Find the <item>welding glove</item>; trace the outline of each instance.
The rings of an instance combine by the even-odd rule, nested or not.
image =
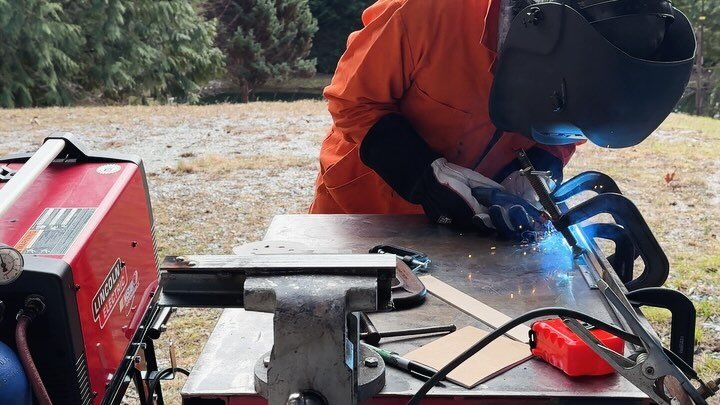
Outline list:
[[[460,228],[472,228],[479,224],[479,229],[487,231],[509,228],[516,229],[516,224],[511,220],[509,227],[503,223],[497,228],[493,223],[493,218],[505,220],[505,216],[501,215],[490,217],[488,207],[495,204],[486,204],[486,201],[479,201],[473,195],[473,189],[493,190],[502,191],[504,186],[472,170],[450,163],[430,148],[405,118],[398,114],[389,114],[380,119],[368,132],[360,147],[360,157],[363,163],[375,171],[392,189],[409,202],[421,205],[429,219],[437,223],[451,225]],[[478,215],[488,219],[487,225],[472,219]],[[516,208],[511,211],[511,219],[519,212]]]
[[[501,237],[509,239],[533,239],[535,232],[544,229],[545,220],[540,210],[533,205],[530,201],[501,189],[474,188],[471,194],[482,204],[488,207],[487,213],[476,214],[473,218],[474,225],[480,229],[495,230]]]

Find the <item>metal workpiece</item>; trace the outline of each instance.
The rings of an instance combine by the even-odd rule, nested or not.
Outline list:
[[[247,277],[255,277],[289,275],[357,276],[374,278],[379,292],[377,299],[380,310],[388,310],[391,306],[390,288],[395,275],[396,259],[389,255],[353,254],[339,254],[311,255],[279,254],[277,255],[259,255],[237,256],[230,255],[204,256],[172,256],[166,258],[161,266],[160,281],[162,289],[158,305],[176,307],[203,307],[236,308],[243,307],[243,291]]]
[[[621,324],[599,290],[590,288],[578,268],[584,259],[576,259],[560,234],[553,233],[537,243],[525,244],[483,237],[473,232],[462,232],[430,223],[422,215],[285,215],[275,217],[265,236],[266,241],[280,240],[302,243],[317,251],[362,253],[379,244],[403,246],[427,254],[433,261],[428,273],[511,317],[542,307],[559,306],[576,309],[601,320],[617,325]],[[230,308],[222,314],[182,392],[184,398],[220,398],[228,402],[258,397],[255,387],[255,365],[273,346],[273,315]],[[531,359],[469,390],[451,383],[431,389],[429,396],[436,398],[453,398],[461,403],[475,403],[479,400],[501,398],[508,403],[546,402],[553,399],[570,403],[576,399],[601,399],[605,402],[649,403],[647,396],[620,375],[612,375],[590,378],[568,378],[559,370],[541,360]],[[421,306],[412,309],[368,314],[379,331],[387,331],[455,324],[458,329],[470,325],[489,331],[482,322],[429,294]],[[386,368],[385,387],[369,403],[380,401],[385,404],[404,403],[423,383],[398,369]],[[381,348],[403,354],[435,340],[437,336],[383,338]]]

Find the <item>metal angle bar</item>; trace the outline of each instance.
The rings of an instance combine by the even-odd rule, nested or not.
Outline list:
[[[569,229],[575,236],[579,244],[584,250],[580,257],[584,263],[580,264],[585,266],[585,270],[587,270],[586,280],[593,279],[594,283],[588,283],[589,287],[597,290],[597,284],[599,280],[604,280],[611,288],[611,290],[624,297],[627,291],[621,281],[617,276],[598,245],[583,232],[580,225],[573,225]],[[599,294],[603,299],[607,307],[611,312],[622,328],[629,329],[629,325],[624,319],[621,313],[609,302],[604,294]],[[648,323],[646,326],[651,327]]]
[[[224,256],[175,256],[166,258],[161,268],[160,277],[161,292],[158,305],[177,307],[201,307],[240,308],[244,306],[243,298],[245,282],[250,277],[308,275],[363,277],[371,276],[377,280],[378,290],[378,303],[383,310],[391,304],[390,287],[395,275],[397,259],[391,255],[367,254],[337,255],[290,255]]]

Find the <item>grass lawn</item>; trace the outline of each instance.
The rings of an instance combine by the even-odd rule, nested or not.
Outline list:
[[[147,167],[161,255],[195,253],[226,254],[236,245],[260,239],[273,216],[288,213],[304,213],[310,204],[316,169],[315,157],[330,121],[323,102],[302,101],[291,103],[255,103],[243,105],[57,108],[25,110],[0,110],[0,153],[35,150],[45,135],[58,131],[67,131],[82,135],[93,148],[118,150],[143,156]],[[590,145],[581,146],[567,169],[567,176],[590,169],[608,173],[640,208],[670,259],[672,268],[668,286],[681,290],[692,298],[698,310],[696,365],[705,377],[720,375],[720,163],[720,121],[673,114],[652,137],[640,146],[621,150],[608,150]],[[192,367],[218,316],[218,310],[179,310],[159,346],[164,351],[174,340],[181,366]],[[667,332],[667,313],[649,310],[648,315],[662,333]],[[166,384],[172,403],[180,403],[179,391],[182,381]]]

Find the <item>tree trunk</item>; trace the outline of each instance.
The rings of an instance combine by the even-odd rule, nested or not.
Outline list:
[[[249,96],[251,89],[250,91],[249,84],[245,81],[244,80],[241,86],[242,98],[242,102],[244,103],[248,103],[249,101]]]

